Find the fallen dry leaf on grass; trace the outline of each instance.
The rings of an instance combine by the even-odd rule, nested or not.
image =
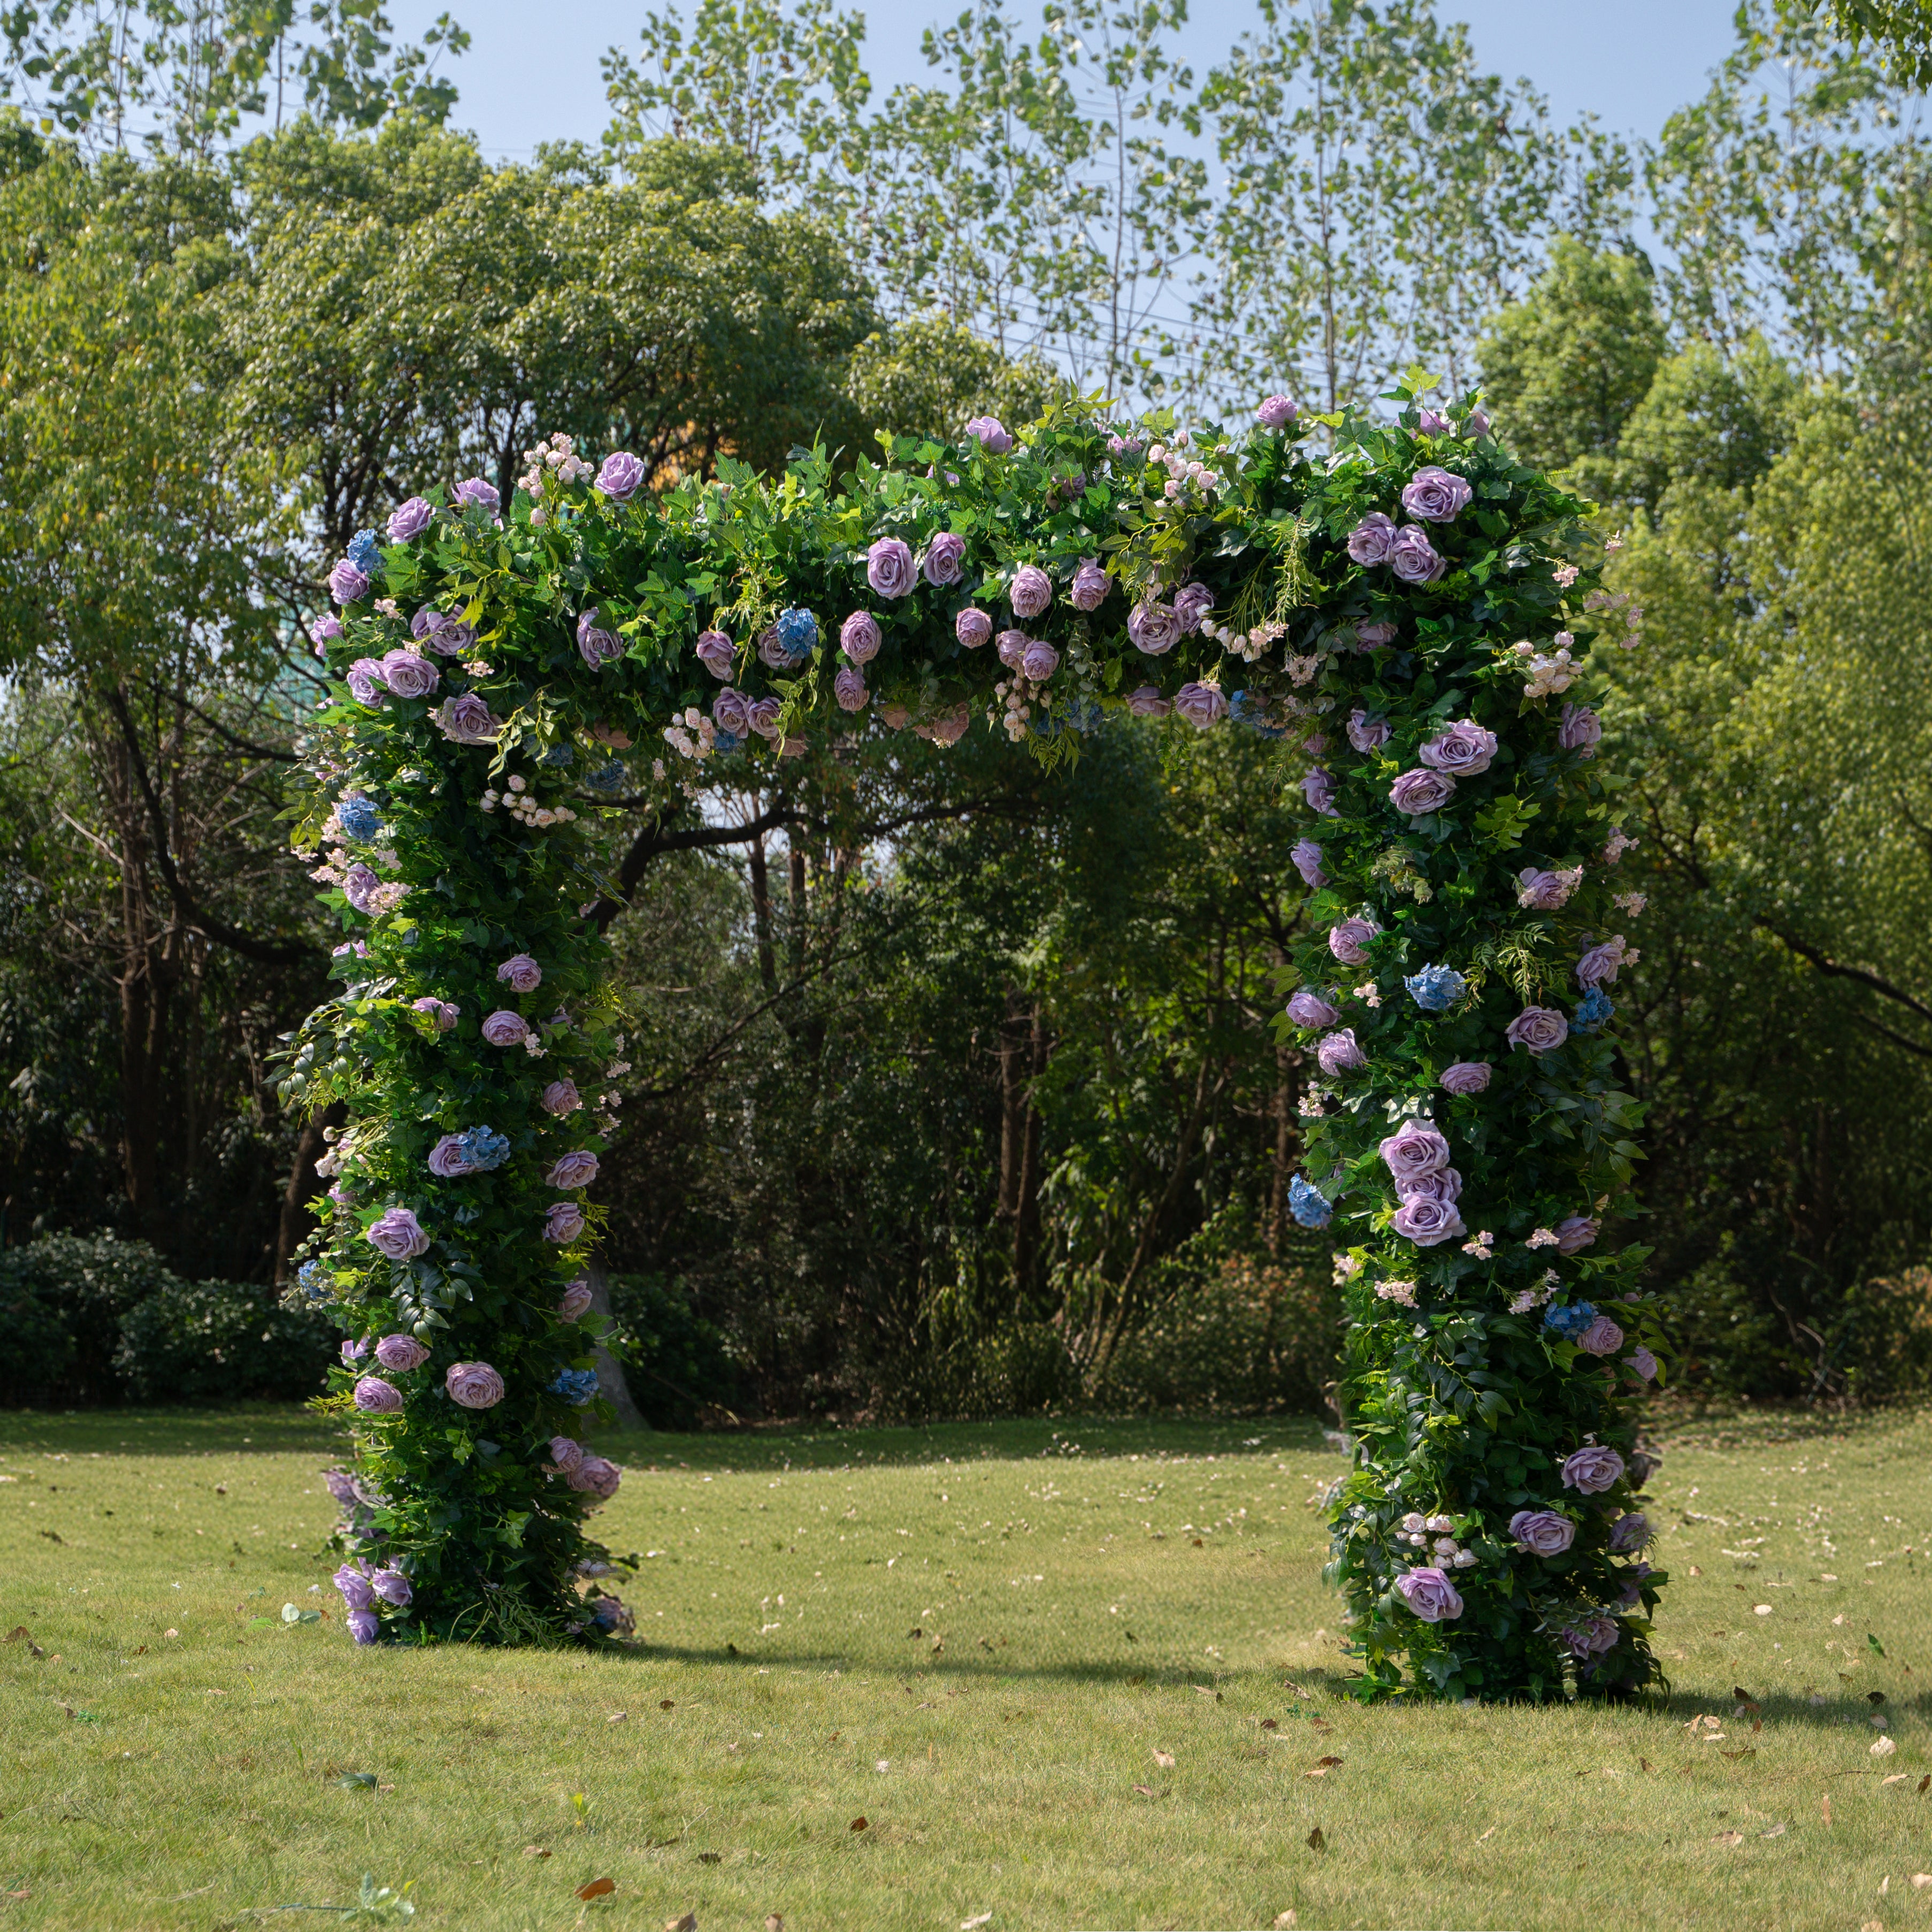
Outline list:
[[[990,1910],[968,1918],[961,1922],[961,1932],[977,1932],[977,1929],[991,1922],[994,1915]]]
[[[1788,1828],[1785,1823],[1779,1822],[1760,1834],[1762,1839],[1775,1838],[1786,1834]]]
[[[1821,1816],[1822,1822],[1828,1826],[1832,1824],[1832,1814],[1831,1800],[1828,1795],[1820,1799]]]
[[[578,1888],[576,1895],[583,1901],[615,1892],[615,1880],[608,1876],[592,1880]]]
[[[1294,1932],[1299,1923],[1296,1914],[1292,1910],[1280,1914],[1274,1922],[1274,1932]]]
[[[1869,1748],[1869,1754],[1878,1757],[1889,1756],[1896,1751],[1897,1747],[1895,1742],[1891,1737],[1881,1736]]]
[[[694,1911],[688,1911],[680,1918],[665,1922],[664,1932],[698,1932],[698,1922]]]
[[[1319,1852],[1325,1849],[1326,1840],[1322,1828],[1318,1826],[1308,1834],[1306,1843],[1310,1849]]]
[[[782,1915],[776,1912],[768,1915],[765,1922],[766,1932],[784,1932],[784,1922]]]
[[[1743,1843],[1743,1833],[1736,1831],[1726,1831],[1713,1834],[1713,1842],[1727,1846],[1735,1846]]]
[[[1476,1842],[1479,1844],[1484,1842],[1496,1832],[1498,1827],[1493,1825],[1480,1834]]]
[[[1142,1784],[1136,1784],[1131,1787],[1135,1793],[1148,1796],[1150,1798],[1158,1796],[1154,1789]]]
[[[607,1724],[613,1724],[627,1720],[628,1713],[622,1710],[609,1714],[607,1718]]]
[[[1274,1731],[1278,1730],[1278,1721],[1269,1717],[1259,1720],[1259,1729],[1266,1731]]]
[[[523,1856],[542,1860],[548,1858],[551,1855],[548,1848],[532,1844],[524,1847]]]
[[[1912,1875],[1910,1881],[1915,1890],[1922,1890],[1932,1886],[1932,1874],[1918,1873]]]
[[[1159,1748],[1154,1748],[1152,1754],[1157,1766],[1166,1771],[1174,1768],[1176,1761],[1174,1754]]]
[[[862,1832],[868,1828],[868,1820],[863,1815],[852,1820],[848,1829],[854,1833]]]

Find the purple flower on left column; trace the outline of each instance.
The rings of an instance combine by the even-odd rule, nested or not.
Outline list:
[[[398,1206],[388,1209],[365,1229],[365,1238],[388,1259],[400,1261],[415,1258],[427,1251],[430,1241],[412,1210]]]

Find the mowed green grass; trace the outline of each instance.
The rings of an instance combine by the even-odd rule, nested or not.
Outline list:
[[[636,1654],[355,1649],[326,1584],[328,1436],[298,1413],[0,1418],[0,1602],[32,1635],[0,1648],[0,1928],[209,1928],[333,1922],[267,1909],[351,1902],[364,1872],[410,1892],[423,1927],[656,1928],[691,1910],[702,1928],[1088,1928],[1316,1927],[1932,1928],[1932,1817],[1931,1650],[1932,1418],[1890,1415],[1838,1426],[1773,1417],[1666,1431],[1659,1508],[1674,1585],[1659,1630],[1676,1689],[1665,1710],[1362,1709],[1348,1703],[1312,1494],[1342,1466],[1312,1424],[1067,1423],[630,1441],[608,1538],[640,1554]],[[335,1610],[328,1620],[284,1628],[284,1604]],[[1762,1708],[1736,1716],[1736,1685]]]

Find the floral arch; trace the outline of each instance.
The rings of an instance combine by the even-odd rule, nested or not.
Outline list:
[[[580,1439],[610,1412],[597,1394],[583,1264],[600,1218],[588,1195],[611,1133],[622,1022],[608,989],[585,816],[627,776],[632,740],[670,766],[786,757],[812,731],[914,728],[944,745],[979,723],[1052,759],[1122,710],[1279,740],[1310,808],[1293,859],[1309,885],[1315,934],[1285,976],[1282,1026],[1312,1053],[1297,1218],[1333,1230],[1352,1318],[1342,1390],[1355,1452],[1329,1514],[1362,1693],[1493,1697],[1627,1694],[1657,1676],[1646,1634],[1661,1575],[1647,1566],[1634,1396],[1658,1371],[1654,1315],[1634,1286],[1642,1250],[1600,1250],[1598,1228],[1628,1204],[1634,1114],[1604,1031],[1636,897],[1616,891],[1617,784],[1601,766],[1576,638],[1628,642],[1597,579],[1581,506],[1508,455],[1472,400],[1439,414],[1402,392],[1395,424],[1329,417],[1324,460],[1286,398],[1269,398],[1244,434],[1108,430],[1088,406],[1060,409],[1016,438],[980,418],[952,445],[904,438],[838,479],[820,452],[769,480],[737,467],[652,495],[634,456],[586,463],[562,436],[535,449],[510,503],[479,480],[406,502],[336,566],[318,646],[335,685],[304,750],[311,790],[298,835],[344,924],[338,994],[308,1018],[293,1046],[285,1091],[298,1106],[346,1102],[329,1209],[292,1293],[328,1309],[349,1336],[329,1403],[356,1423],[355,1469],[332,1476],[352,1556],[338,1576],[358,1640],[623,1636],[631,1622],[585,1520],[621,1474]]]

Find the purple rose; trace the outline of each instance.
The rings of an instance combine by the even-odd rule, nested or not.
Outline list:
[[[840,668],[833,679],[833,694],[838,705],[847,712],[854,713],[863,709],[869,700],[870,692],[860,670],[848,666]]]
[[[484,1362],[465,1363],[452,1364],[446,1373],[445,1388],[450,1397],[460,1406],[472,1409],[484,1409],[495,1406],[503,1400],[506,1391],[502,1378],[494,1367]]]
[[[1421,1246],[1431,1246],[1463,1234],[1467,1232],[1455,1204],[1426,1198],[1418,1192],[1403,1199],[1391,1220],[1393,1232]]]
[[[1398,634],[1398,626],[1393,622],[1382,622],[1359,625],[1355,627],[1356,646],[1358,652],[1370,651],[1392,642]]]
[[[1472,1095],[1484,1091],[1490,1083],[1492,1070],[1489,1062],[1461,1062],[1453,1064],[1440,1076],[1439,1084],[1448,1091],[1457,1095]]]
[[[1445,1167],[1435,1172],[1398,1179],[1396,1184],[1399,1199],[1403,1202],[1425,1199],[1448,1205],[1459,1202],[1462,1185],[1460,1173],[1452,1167]]]
[[[1510,1022],[1504,1036],[1511,1046],[1523,1046],[1532,1053],[1540,1054],[1561,1048],[1568,1037],[1568,1022],[1560,1012],[1548,1008],[1532,1006],[1526,1008]]]
[[[419,496],[412,496],[399,505],[388,520],[387,532],[392,544],[410,542],[434,520],[434,510],[427,500]]]
[[[388,1369],[400,1372],[412,1372],[428,1358],[430,1351],[412,1336],[404,1334],[394,1334],[382,1337],[375,1346],[376,1359]]]
[[[1197,582],[1184,585],[1173,598],[1175,619],[1182,634],[1195,634],[1214,604],[1214,593],[1209,586]]]
[[[1622,1457],[1613,1449],[1590,1444],[1573,1452],[1563,1463],[1562,1471],[1563,1484],[1586,1494],[1598,1494],[1610,1490],[1623,1477],[1625,1466]]]
[[[1468,718],[1450,725],[1444,731],[1420,746],[1417,755],[1424,765],[1458,778],[1475,776],[1489,769],[1498,746],[1496,735]]]
[[[1138,717],[1165,717],[1173,708],[1171,702],[1154,686],[1144,685],[1137,688],[1129,694],[1126,702],[1130,714]]]
[[[747,700],[742,694],[728,686],[715,697],[712,706],[712,716],[718,728],[736,737],[742,737],[747,730]]]
[[[1388,797],[1398,810],[1413,818],[1438,811],[1454,795],[1456,783],[1452,776],[1424,769],[1414,769],[1400,776],[1390,789]]]
[[[572,1283],[566,1288],[559,1301],[557,1310],[560,1318],[566,1323],[574,1323],[591,1305],[593,1298],[592,1291],[587,1281],[580,1280]]]
[[[928,584],[940,587],[952,585],[959,580],[967,548],[964,537],[949,530],[935,533],[928,543],[920,569]]]
[[[369,912],[370,896],[381,884],[380,876],[370,866],[358,862],[349,867],[344,874],[343,890],[350,904],[358,911]]]
[[[1618,935],[1588,950],[1580,957],[1574,972],[1579,983],[1587,988],[1614,982],[1621,965],[1624,962],[1627,950],[1622,936]]]
[[[1369,1066],[1368,1057],[1360,1047],[1352,1028],[1327,1034],[1317,1044],[1316,1059],[1323,1072],[1332,1077],[1348,1071],[1360,1070]]]
[[[1010,605],[1017,617],[1027,621],[1044,613],[1051,606],[1053,594],[1052,584],[1046,572],[1034,565],[1025,565],[1016,572],[1009,592]]]
[[[867,580],[873,590],[882,597],[892,600],[904,597],[914,588],[916,574],[912,552],[904,540],[888,536],[875,540],[867,553]]]
[[[1106,600],[1111,586],[1108,574],[1095,558],[1082,559],[1074,575],[1070,590],[1070,599],[1076,608],[1085,613],[1095,610]]]
[[[454,1004],[431,996],[424,996],[412,1002],[413,1010],[427,1014],[434,1018],[437,1032],[446,1032],[454,1027],[460,1016],[460,1008]]]
[[[1567,902],[1577,880],[1569,874],[1534,868],[1526,868],[1519,873],[1519,905],[1527,909],[1559,910]]]
[[[353,1509],[359,1505],[361,1501],[351,1478],[339,1468],[322,1472],[326,1489],[340,1506],[345,1510]]]
[[[1322,847],[1311,839],[1302,838],[1291,848],[1289,856],[1309,888],[1318,890],[1328,882],[1321,863]]]
[[[1174,710],[1198,730],[1204,731],[1227,716],[1228,702],[1216,685],[1191,681],[1184,684],[1174,696]]]
[[[778,720],[784,708],[782,701],[776,697],[768,697],[754,700],[746,707],[746,723],[753,731],[770,740],[776,740],[778,735]]]
[[[1366,965],[1370,962],[1362,947],[1367,941],[1379,935],[1381,929],[1370,918],[1353,915],[1338,922],[1329,932],[1327,940],[1332,956],[1341,964],[1353,966]]]
[[[1417,434],[1424,435],[1442,435],[1448,433],[1450,425],[1446,418],[1434,410],[1426,406],[1419,406]]]
[[[1612,1553],[1622,1556],[1634,1555],[1643,1549],[1653,1540],[1653,1532],[1646,1516],[1641,1512],[1628,1512],[1618,1517],[1611,1526],[1608,1544]]]
[[[377,1613],[371,1608],[350,1610],[346,1615],[345,1623],[355,1642],[360,1646],[370,1645],[376,1641],[380,1632],[380,1622]]]
[[[1556,1234],[1558,1251],[1565,1256],[1572,1255],[1594,1244],[1599,1230],[1599,1224],[1593,1218],[1572,1215],[1558,1222],[1552,1231]]]
[[[580,614],[576,628],[576,640],[580,655],[589,668],[597,670],[602,663],[622,656],[625,647],[622,640],[614,632],[598,627],[597,620],[601,614],[597,607],[591,607]]]
[[[430,1241],[412,1210],[404,1208],[392,1208],[386,1210],[365,1231],[365,1238],[388,1259],[398,1262],[412,1258],[427,1251]]]
[[[970,605],[959,611],[955,620],[956,637],[962,646],[970,650],[984,647],[992,634],[992,621],[989,614]]]
[[[1000,632],[995,642],[996,654],[1001,662],[1016,672],[1020,669],[1024,652],[1031,641],[1024,632],[1016,628],[1009,628]]]
[[[1398,1185],[1438,1172],[1449,1165],[1451,1151],[1444,1137],[1433,1127],[1424,1121],[1411,1121],[1378,1144],[1379,1154]]]
[[[1572,1654],[1580,1658],[1605,1654],[1616,1647],[1620,1636],[1620,1628],[1614,1618],[1603,1613],[1591,1613],[1563,1628],[1561,1635]]]
[[[1576,1346],[1585,1352],[1599,1358],[1614,1354],[1624,1342],[1624,1334],[1619,1325],[1607,1316],[1599,1315],[1576,1340]]]
[[[1446,560],[1435,550],[1421,529],[1409,525],[1397,530],[1390,548],[1389,560],[1392,573],[1401,581],[1416,584],[1430,583],[1442,577],[1447,568]]]
[[[1478,406],[1470,410],[1465,422],[1465,434],[1472,439],[1478,439],[1487,434],[1490,427],[1490,419],[1486,411]]]
[[[441,1178],[461,1178],[473,1171],[464,1149],[464,1136],[459,1132],[443,1135],[427,1156],[427,1164],[431,1173]]]
[[[1474,492],[1467,481],[1432,464],[1420,469],[1400,494],[1402,506],[1412,515],[1429,521],[1452,521],[1469,502]]]
[[[582,1210],[574,1202],[556,1202],[546,1210],[543,1238],[554,1244],[564,1244],[576,1240],[584,1231],[585,1220]]]
[[[561,1078],[553,1082],[545,1087],[540,1097],[540,1104],[551,1114],[561,1118],[577,1109],[583,1105],[578,1090],[572,1082],[566,1078]]]
[[[1643,1380],[1647,1382],[1654,1379],[1658,1366],[1656,1357],[1647,1348],[1640,1346],[1627,1359],[1629,1364]]]
[[[369,1577],[370,1587],[376,1595],[392,1605],[398,1607],[406,1606],[412,1600],[412,1587],[406,1576],[400,1570],[388,1566],[374,1570]]]
[[[1601,737],[1601,722],[1592,707],[1567,703],[1560,716],[1558,733],[1558,747],[1566,751],[1578,751],[1585,759],[1593,758]]]
[[[1307,805],[1318,814],[1330,817],[1340,816],[1334,800],[1333,776],[1323,767],[1316,766],[1304,773],[1300,782]]]
[[[1264,428],[1271,431],[1280,430],[1294,421],[1298,412],[1297,404],[1288,398],[1281,395],[1272,395],[1264,399],[1256,412],[1256,422]]]
[[[1444,1571],[1432,1566],[1412,1569],[1397,1578],[1396,1586],[1412,1612],[1423,1621],[1433,1623],[1460,1617],[1464,1610],[1463,1601]]]
[[[340,620],[332,615],[326,615],[315,621],[310,628],[315,656],[319,658],[326,659],[328,644],[340,638],[343,634],[343,628]]]
[[[450,697],[430,716],[446,739],[455,742],[474,745],[494,744],[503,728],[502,721],[495,718],[484,700],[472,693]]]
[[[1060,652],[1049,644],[1039,640],[1028,640],[1022,655],[1020,668],[1023,675],[1030,682],[1041,685],[1052,679],[1060,663]]]
[[[483,478],[472,478],[458,482],[453,492],[455,502],[465,508],[479,507],[494,516],[500,511],[500,497],[498,490]]]
[[[1332,1026],[1340,1016],[1337,1010],[1313,991],[1306,987],[1298,988],[1288,1000],[1286,1009],[1288,1016],[1298,1027],[1311,1030]]]
[[[1574,1543],[1575,1526],[1568,1517],[1552,1510],[1523,1511],[1517,1511],[1510,1520],[1508,1532],[1520,1545],[1541,1557],[1550,1558],[1565,1553]]]
[[[1349,556],[1358,564],[1368,568],[1386,562],[1390,556],[1396,536],[1396,526],[1390,518],[1377,511],[1365,516],[1347,538],[1346,546]]]
[[[607,456],[601,464],[592,488],[613,502],[625,502],[638,490],[645,479],[645,466],[640,459],[628,452],[616,452]]]
[[[377,1377],[365,1376],[358,1379],[353,1390],[353,1402],[358,1410],[370,1414],[388,1414],[401,1412],[405,1404],[401,1393],[388,1383]]]
[[[346,558],[339,560],[332,569],[327,580],[331,594],[337,604],[345,607],[358,602],[367,595],[371,580]]]
[[[574,1490],[590,1494],[602,1501],[608,1501],[617,1491],[622,1473],[617,1466],[602,1456],[585,1455],[567,1478],[568,1486]]]
[[[373,1602],[374,1594],[369,1579],[358,1568],[346,1563],[338,1569],[332,1580],[350,1608],[355,1610],[368,1610]]]
[[[500,982],[507,983],[519,993],[529,993],[536,989],[542,982],[542,971],[534,958],[525,953],[515,954],[500,964],[495,976]]]
[[[982,415],[968,420],[962,433],[978,440],[985,451],[998,455],[1010,452],[1012,447],[1012,438],[996,418]]]
[[[1172,648],[1181,634],[1180,624],[1173,608],[1154,600],[1138,604],[1130,614],[1127,626],[1130,639],[1138,650],[1148,656],[1163,655]]]
[[[529,1027],[520,1016],[508,1010],[499,1010],[488,1016],[482,1024],[482,1035],[487,1042],[500,1048],[520,1045],[529,1034]]]
[[[728,680],[732,673],[736,653],[728,635],[716,629],[707,629],[700,634],[695,643],[695,654],[710,673],[721,682]]]
[[[386,695],[381,661],[365,657],[353,661],[344,675],[351,693],[358,702],[370,708],[381,706]]]
[[[568,1152],[558,1158],[545,1177],[545,1185],[560,1189],[575,1189],[589,1186],[596,1178],[599,1166],[596,1155],[586,1150]]]
[[[400,647],[388,652],[382,661],[382,676],[390,692],[400,699],[414,699],[428,696],[436,688],[441,680],[439,668],[414,651]]]
[[[549,1473],[568,1473],[577,1468],[583,1461],[586,1452],[581,1445],[572,1438],[559,1436],[552,1438],[549,1447]]]
[[[1360,706],[1352,710],[1346,727],[1346,735],[1354,751],[1366,754],[1386,743],[1391,735],[1391,727],[1385,718],[1372,716]]]

